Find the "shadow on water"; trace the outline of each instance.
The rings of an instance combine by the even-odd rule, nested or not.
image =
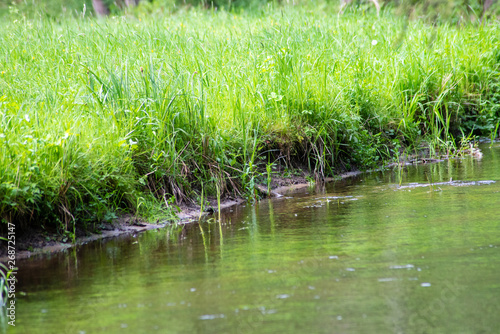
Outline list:
[[[500,202],[500,147],[485,149],[483,160],[462,159],[367,174],[279,199],[265,200],[253,206],[245,205],[228,210],[221,216],[195,224],[170,227],[137,235],[91,243],[65,253],[19,262],[18,290],[26,294],[18,297],[17,320],[13,333],[194,333],[271,333],[294,332],[330,333],[334,332],[365,333],[403,332],[416,333],[493,332],[498,326],[499,304],[496,297],[500,295],[498,259],[500,243],[498,209]]]

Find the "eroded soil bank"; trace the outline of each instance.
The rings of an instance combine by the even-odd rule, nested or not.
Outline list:
[[[115,237],[126,234],[135,234],[154,229],[161,228],[171,223],[185,224],[195,221],[201,217],[215,212],[217,207],[217,202],[215,198],[208,198],[209,205],[201,213],[199,205],[181,205],[176,220],[158,221],[155,223],[149,223],[139,218],[132,215],[124,215],[115,220],[111,223],[104,224],[100,224],[97,233],[86,233],[83,231],[78,231],[74,244],[69,240],[65,240],[55,232],[51,233],[41,229],[37,230],[29,230],[17,238],[17,247],[16,258],[19,259],[44,254],[54,253],[62,251],[97,240]],[[277,178],[273,179],[270,197],[274,197],[281,196],[292,193],[311,186],[306,177],[307,173],[303,172],[301,176],[296,175],[288,178]],[[222,210],[241,204],[246,201],[242,198],[233,198],[229,197],[222,200],[220,205]],[[325,182],[347,178],[359,175],[362,171],[354,171],[341,174],[335,178],[326,178]],[[0,262],[7,261],[7,251],[6,247],[2,247],[0,251]],[[256,187],[263,196],[267,195],[267,188],[262,185],[256,185]]]
[[[217,199],[212,197],[207,199],[209,204],[201,211],[199,205],[182,204],[175,220],[158,221],[154,223],[149,223],[138,217],[128,214],[123,215],[109,223],[100,224],[94,234],[87,231],[77,231],[75,241],[67,240],[53,232],[51,233],[42,229],[26,231],[16,239],[16,259],[27,258],[41,254],[47,254],[59,252],[97,240],[115,237],[126,234],[135,234],[154,229],[161,228],[171,223],[184,224],[195,221],[201,217],[217,212]],[[266,186],[259,184],[254,185],[263,197],[279,197],[299,191],[312,185],[307,179],[311,179],[309,174],[303,170],[288,177],[274,177],[271,183],[270,194]],[[399,166],[434,163],[453,158],[447,155],[434,158],[424,158],[420,155],[406,157],[403,161],[390,163],[381,168],[391,168]],[[220,206],[222,210],[247,202],[242,198],[227,197],[222,200]],[[326,183],[356,176],[364,172],[357,170],[340,174],[334,178],[326,178],[322,181]],[[462,155],[470,155],[476,159],[482,159],[482,152],[475,147],[469,150],[463,151]],[[6,245],[2,245],[0,252],[0,262],[7,262],[7,252]]]

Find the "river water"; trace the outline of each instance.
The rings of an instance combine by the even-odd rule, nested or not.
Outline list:
[[[7,329],[13,333],[362,333],[500,333],[500,144],[492,148],[482,146],[484,157],[480,161],[469,158],[365,174],[358,177],[329,184],[323,189],[310,189],[281,198],[235,208],[223,216],[221,226],[212,219],[203,223],[174,227],[92,243],[66,253],[19,262],[17,293],[16,327]]]

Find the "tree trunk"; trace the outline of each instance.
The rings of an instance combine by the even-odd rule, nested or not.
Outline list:
[[[95,12],[97,16],[106,16],[110,13],[109,9],[103,0],[92,0],[92,4]],[[140,1],[141,0],[116,0],[116,4],[119,8],[136,6]]]
[[[483,18],[486,12],[490,7],[496,0],[483,0],[483,10],[481,15],[481,19]]]
[[[125,0],[125,4],[127,7],[136,6],[139,2],[139,0]]]
[[[109,10],[108,7],[104,4],[103,0],[92,0],[92,4],[95,12],[97,16],[106,16],[109,14]]]

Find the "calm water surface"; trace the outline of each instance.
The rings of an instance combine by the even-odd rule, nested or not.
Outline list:
[[[466,159],[369,174],[284,198],[263,201],[255,205],[235,208],[224,216],[221,236],[218,224],[208,222],[164,229],[83,246],[68,253],[20,262],[17,289],[27,294],[17,298],[17,327],[7,329],[13,333],[351,333],[500,333],[500,146],[492,148],[483,147],[484,157],[481,161]]]

